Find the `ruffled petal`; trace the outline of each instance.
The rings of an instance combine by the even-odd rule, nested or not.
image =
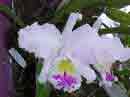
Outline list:
[[[35,23],[30,26],[28,26],[22,29],[18,32],[19,38],[18,37],[19,45],[20,47],[25,49],[26,50],[32,53],[33,52],[37,57],[48,58],[51,54],[53,52],[57,51],[60,46],[61,36],[59,30],[52,24],[48,24],[48,23],[41,25],[37,24],[39,23]]]

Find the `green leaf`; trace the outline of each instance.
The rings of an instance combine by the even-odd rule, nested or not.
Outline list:
[[[81,0],[71,0],[70,2],[64,5],[61,9],[56,11],[55,16],[53,19],[53,21],[64,22],[64,21],[66,17],[67,16],[72,12],[77,12],[78,10],[78,13],[81,9],[86,8],[91,8],[93,5],[93,8],[97,8],[98,7],[103,5],[101,4],[105,3],[101,0],[90,0],[92,1],[88,0],[82,0],[82,3]]]
[[[130,25],[130,14],[128,14],[119,10],[120,9],[112,8],[108,8],[106,13],[107,13],[108,16],[112,19],[120,23],[122,27],[123,26],[127,26]]]
[[[126,68],[127,69],[124,69],[120,71],[118,71],[118,73],[119,75],[128,76],[130,75],[130,70]]]
[[[37,81],[36,86],[36,97],[49,97],[50,91],[51,90],[49,86],[49,84],[45,84],[47,85],[39,83],[38,79]],[[36,64],[36,73],[38,76],[41,71],[43,64],[39,63],[40,64]]]
[[[129,35],[130,31],[130,27],[122,26],[121,26],[117,28],[111,28],[101,29],[99,33],[100,34],[114,33],[118,33],[122,34]]]
[[[39,64],[41,63],[37,64],[36,65],[36,72],[38,75],[41,71],[43,64]]]
[[[116,0],[106,0],[108,8],[109,7],[113,7],[120,8],[126,5],[130,4],[130,0],[120,0],[122,1]]]
[[[123,40],[124,44],[128,46],[129,48],[130,46],[130,35],[124,35],[124,39]]]
[[[36,97],[49,97],[50,92],[50,88],[49,87],[42,84],[40,84],[37,80],[36,89]]]

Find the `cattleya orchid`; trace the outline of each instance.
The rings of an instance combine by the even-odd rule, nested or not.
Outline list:
[[[56,25],[46,23],[42,25],[35,23],[22,29],[18,32],[19,36],[19,45],[22,49],[23,48],[31,53],[33,52],[34,53],[36,57],[41,57],[45,59],[43,67],[39,77],[39,82],[44,83],[48,81],[57,89],[61,89],[65,91],[71,92],[76,90],[80,88],[81,82],[81,76],[82,76],[87,79],[87,82],[91,82],[95,80],[96,76],[95,72],[91,69],[90,64],[92,64],[96,70],[101,74],[102,80],[105,85],[111,86],[113,81],[117,79],[116,78],[112,73],[111,69],[112,65],[116,60],[123,61],[127,60],[130,56],[130,50],[129,48],[125,48],[118,37],[114,37],[110,38],[105,36],[100,36],[98,35],[98,31],[101,26],[103,22],[102,15],[99,17],[92,27],[88,24],[83,25],[73,30],[74,25],[75,25],[77,20],[81,20],[82,19],[82,15],[78,13],[71,13],[68,20],[62,33],[54,26]]]
[[[75,36],[75,32],[73,30],[74,25],[75,25],[77,20],[81,20],[82,19],[82,15],[78,13],[72,13],[69,17],[63,32],[62,33],[54,26],[56,25],[46,23],[42,25],[40,25],[37,23],[32,24],[32,25],[20,30],[19,33],[19,44],[21,48],[25,48],[26,50],[30,52],[34,52],[37,57],[41,57],[45,59],[43,68],[39,77],[39,81],[44,84],[47,80],[48,81],[53,84],[53,86],[57,89],[62,89],[65,91],[71,92],[74,91],[80,87],[81,83],[81,76],[85,77],[89,82],[91,82],[96,79],[96,76],[94,72],[89,66],[90,65],[83,64],[79,61],[81,60],[76,60],[72,57],[70,55],[72,47],[74,49],[75,46],[78,45],[78,38],[79,36],[73,37]]]

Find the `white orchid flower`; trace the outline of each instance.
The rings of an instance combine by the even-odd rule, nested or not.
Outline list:
[[[118,79],[112,74],[111,68],[113,63],[118,60],[121,61],[125,61],[129,59],[130,57],[130,48],[125,48],[118,37],[114,37],[99,36],[97,32],[100,27],[102,23],[102,21],[100,17],[99,17],[97,21],[94,24],[92,28],[90,25],[86,24],[82,26],[74,31],[75,33],[74,38],[76,34],[77,38],[79,36],[81,38],[78,42],[76,41],[78,44],[71,50],[71,54],[70,56],[77,60],[81,60],[79,61],[83,63],[81,64],[94,64],[94,66],[100,73],[102,77],[104,84],[111,86],[113,81]]]
[[[122,8],[120,10],[126,13],[129,13],[130,11],[130,5],[127,5]]]
[[[19,46],[30,52],[33,52],[37,57],[41,57],[45,59],[43,67],[39,77],[39,81],[44,84],[47,80],[48,81],[57,89],[62,89],[65,91],[71,92],[76,90],[79,89],[79,88],[81,84],[81,76],[85,77],[89,82],[91,82],[96,79],[96,77],[95,72],[91,69],[87,63],[81,62],[83,61],[79,59],[75,59],[75,57],[72,57],[71,54],[75,49],[73,49],[81,44],[78,44],[81,39],[82,41],[82,35],[84,38],[84,33],[89,31],[89,29],[85,29],[85,31],[80,28],[81,30],[73,30],[74,25],[75,25],[77,20],[81,20],[82,19],[82,15],[78,13],[72,13],[69,17],[69,18],[61,35],[60,31],[56,28],[56,26],[55,25],[46,23],[47,24],[40,25],[37,23],[35,23],[22,29],[18,32],[19,36]],[[86,57],[89,55],[85,55],[85,51],[84,53],[84,57]],[[82,33],[80,37],[79,31],[80,32]],[[80,51],[76,52],[79,53]],[[90,26],[88,25],[87,25],[88,27]]]
[[[34,52],[37,57],[41,57],[45,59],[44,66],[42,69],[39,79],[40,83],[44,83],[47,81],[51,82],[55,88],[59,89],[63,89],[65,91],[71,92],[76,90],[80,87],[81,83],[81,76],[86,77],[87,81],[92,82],[96,77],[95,73],[89,66],[89,64],[94,64],[94,66],[98,71],[101,74],[104,84],[109,85],[111,85],[113,80],[116,80],[116,77],[112,74],[111,70],[112,62],[113,64],[116,60],[123,61],[128,60],[130,57],[130,50],[129,48],[125,48],[118,37],[114,37],[110,38],[109,37],[99,36],[97,32],[101,26],[102,22],[102,18],[99,17],[92,27],[88,24],[86,24],[74,30],[73,29],[74,25],[75,25],[77,20],[81,19],[81,14],[77,13],[72,13],[69,18],[63,31],[61,35],[60,32],[55,26],[51,24],[47,24],[39,25],[36,23],[28,27],[24,28],[19,31],[19,46],[30,52]]]

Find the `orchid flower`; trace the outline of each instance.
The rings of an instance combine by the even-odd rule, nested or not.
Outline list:
[[[103,18],[99,17],[92,27],[90,25],[86,24],[82,26],[77,29],[76,29],[74,33],[75,33],[74,38],[76,34],[77,37],[81,37],[78,42],[78,46],[77,44],[70,52],[71,52],[71,55],[70,56],[77,60],[81,60],[79,61],[84,63],[81,64],[93,64],[93,65],[98,71],[100,73],[103,80],[103,84],[108,85],[106,86],[111,86],[113,81],[117,81],[117,78],[113,75],[111,70],[112,66],[113,63],[118,60],[121,61],[125,61],[129,59],[130,57],[130,48],[125,48],[118,37],[107,37],[103,35],[104,36],[99,36],[98,33],[97,33],[102,23],[102,19]],[[77,43],[77,41],[75,42]]]
[[[73,52],[72,50],[73,48],[75,52],[75,47],[77,47],[80,45],[79,42],[82,38],[83,34],[81,37],[79,33],[76,33],[77,30],[73,30],[75,23],[76,25],[77,20],[81,20],[82,19],[82,15],[78,13],[71,13],[68,20],[62,33],[57,29],[55,25],[46,23],[42,25],[40,25],[37,23],[35,23],[22,29],[18,32],[19,36],[19,45],[22,49],[23,48],[31,53],[33,52],[34,53],[36,57],[40,57],[45,59],[44,64],[43,62],[44,65],[40,74],[39,78],[38,78],[40,83],[45,83],[48,81],[57,89],[70,92],[77,90],[80,87],[81,83],[81,76],[82,76],[87,79],[87,81],[91,82],[96,79],[96,75],[94,71],[85,63],[81,61],[79,57],[79,59],[75,59],[75,57],[72,57],[71,54]],[[89,29],[86,29],[86,31],[83,31],[82,29],[77,31],[80,32],[84,34],[84,32],[89,31]],[[81,50],[78,50],[77,53],[82,52]],[[84,52],[83,56],[86,57],[85,52]],[[87,25],[88,27],[90,26],[88,25]]]
[[[57,89],[62,89],[65,91],[71,92],[76,90],[80,87],[81,83],[81,76],[82,76],[87,79],[88,82],[92,82],[96,77],[95,72],[90,68],[90,64],[94,64],[93,65],[97,70],[100,74],[102,78],[103,84],[108,85],[106,86],[111,86],[113,81],[116,81],[117,79],[112,73],[111,68],[113,63],[118,60],[120,61],[124,61],[129,59],[130,57],[130,50],[129,48],[125,48],[118,37],[112,37],[100,36],[98,35],[98,31],[101,26],[103,22],[101,17],[99,17],[92,27],[88,24],[83,25],[73,30],[74,25],[75,25],[77,20],[81,19],[81,14],[77,13],[72,13],[69,17],[69,18],[62,33],[52,24],[44,23],[46,24],[40,25],[37,23],[35,23],[22,29],[18,32],[19,34],[19,46],[30,52],[33,52],[37,57],[41,57],[45,59],[43,67],[39,77],[39,81],[42,83],[46,83],[48,81],[53,84],[53,86]]]

